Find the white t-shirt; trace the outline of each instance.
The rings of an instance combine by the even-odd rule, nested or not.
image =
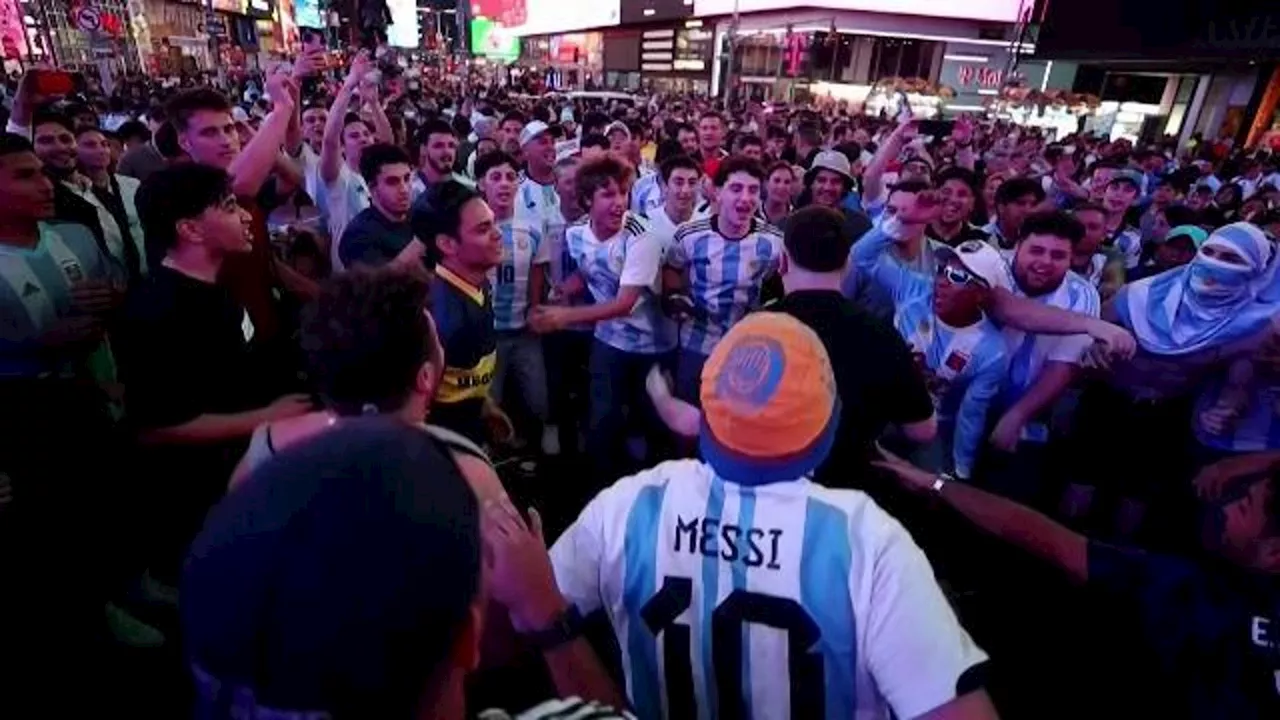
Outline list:
[[[963,630],[935,581],[927,559],[900,524],[859,491],[828,489],[805,479],[750,487],[723,482],[699,460],[676,460],[623,479],[599,494],[550,550],[559,589],[584,614],[604,607],[619,641],[630,698],[639,717],[698,718],[737,716],[783,720],[795,716],[871,719],[918,716],[955,699],[958,679],[986,657]]]
[[[335,271],[343,270],[344,266],[338,254],[340,241],[346,227],[355,216],[370,205],[370,194],[364,179],[344,162],[341,166],[338,177],[326,187],[329,232],[332,239],[331,248],[331,259]]]

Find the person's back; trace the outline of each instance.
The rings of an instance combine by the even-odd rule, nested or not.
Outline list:
[[[680,718],[710,715],[765,718],[888,717],[889,707],[900,717],[916,717],[965,693],[962,675],[986,658],[962,630],[935,581],[927,559],[900,524],[859,491],[828,489],[804,479],[752,487],[722,481],[707,464],[679,459],[619,481],[594,499],[551,550],[557,573],[562,592],[584,612],[605,608],[622,648],[631,698],[640,717],[663,717]]]
[[[700,444],[704,461],[672,460],[618,482],[595,498],[551,550],[560,592],[583,613],[605,608],[619,640],[631,699],[640,717],[871,718],[916,717],[946,705],[969,718],[992,718],[973,671],[986,658],[963,631],[934,580],[928,561],[903,528],[861,492],[827,489],[806,479],[834,444],[839,403],[829,362],[816,334],[793,318],[768,312],[750,315],[727,333],[708,360],[701,392],[704,415]]]

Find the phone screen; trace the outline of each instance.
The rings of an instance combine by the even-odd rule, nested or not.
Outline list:
[[[69,95],[75,91],[75,79],[71,73],[63,71],[51,70],[39,70],[36,76],[36,92],[43,96],[56,96]]]

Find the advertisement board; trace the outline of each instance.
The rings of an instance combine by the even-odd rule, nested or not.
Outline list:
[[[388,44],[395,47],[408,48],[417,48],[421,43],[416,0],[387,0],[387,4],[391,14],[392,24],[387,27]]]
[[[519,57],[520,51],[520,39],[505,28],[499,24],[486,18],[476,18],[471,21],[471,50],[474,54],[497,60],[510,61]]]
[[[296,24],[300,27],[319,29],[323,29],[325,26],[321,13],[319,5],[319,0],[295,0],[294,7]]]
[[[622,0],[471,0],[472,18],[484,18],[497,23],[516,36],[545,35],[613,26],[620,24]]]
[[[872,12],[1002,22],[1017,22],[1020,8],[1025,4],[1022,0],[967,0],[963,3],[952,0],[806,0],[802,5],[807,8]],[[791,10],[798,4],[792,0],[695,0],[694,16],[733,15],[736,5],[739,13]]]

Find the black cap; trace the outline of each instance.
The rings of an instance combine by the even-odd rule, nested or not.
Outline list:
[[[424,430],[383,417],[345,420],[339,426],[270,460],[214,508],[192,547],[183,572],[180,604],[187,654],[196,676],[200,717],[229,717],[231,707],[262,712],[328,713],[338,717],[409,716],[426,687],[429,675],[444,663],[479,591],[481,568],[480,520],[477,498],[454,464]]]

